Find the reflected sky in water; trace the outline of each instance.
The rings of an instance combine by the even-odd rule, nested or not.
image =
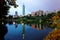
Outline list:
[[[43,40],[44,37],[51,31],[53,30],[49,28],[48,29],[38,30],[35,28],[30,27],[32,26],[26,25],[25,26],[25,34],[24,38],[25,36],[24,40]],[[11,25],[7,24],[6,25],[8,29],[8,32],[5,36],[5,40],[22,40],[22,25],[20,24],[19,23],[17,28],[16,29],[15,25]]]

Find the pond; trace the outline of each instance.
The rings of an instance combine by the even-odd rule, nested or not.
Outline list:
[[[25,25],[25,29],[24,36],[24,40],[43,40],[48,34],[48,33],[52,31],[52,29],[50,28],[45,28],[41,30],[37,30],[36,28],[32,28],[32,27],[26,24]],[[22,40],[22,27],[23,29],[22,24],[18,24],[18,25],[17,29],[13,23],[12,25],[6,24],[7,28],[8,28],[8,32],[5,36],[5,40]]]

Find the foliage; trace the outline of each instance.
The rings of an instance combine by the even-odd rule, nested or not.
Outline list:
[[[10,7],[7,5],[6,1],[3,0],[2,5],[0,2],[0,15],[7,15],[8,11]]]

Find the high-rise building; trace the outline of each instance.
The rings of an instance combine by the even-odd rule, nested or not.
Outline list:
[[[16,10],[14,17],[12,18],[18,18],[18,12]]]
[[[25,5],[23,3],[23,15],[25,15]]]

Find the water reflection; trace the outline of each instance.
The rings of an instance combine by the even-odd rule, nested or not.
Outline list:
[[[42,30],[46,28],[44,25],[40,24],[27,24],[33,28],[36,28],[38,30]]]
[[[7,28],[8,28],[8,33],[6,34],[6,36],[5,36],[5,40],[22,40],[22,34],[24,34],[24,40],[43,40],[44,37],[47,35],[48,33],[52,31],[52,29],[49,28],[47,29],[45,28],[44,30],[43,27],[41,27],[42,30],[37,30],[37,29],[40,29],[39,25],[29,24],[29,25],[26,24],[24,24],[24,27],[23,26],[22,24],[17,24],[17,28],[16,28],[16,25],[12,24],[12,25],[6,24]],[[25,28],[23,32],[23,28]],[[30,25],[30,26],[29,26]]]
[[[6,40],[16,40],[17,38],[17,40],[21,39],[22,29],[22,25],[18,24],[18,27],[16,29],[15,25],[11,24],[13,25],[6,24],[8,25],[6,25],[8,29],[8,32],[5,37]],[[19,37],[19,38],[18,39],[18,37]]]

